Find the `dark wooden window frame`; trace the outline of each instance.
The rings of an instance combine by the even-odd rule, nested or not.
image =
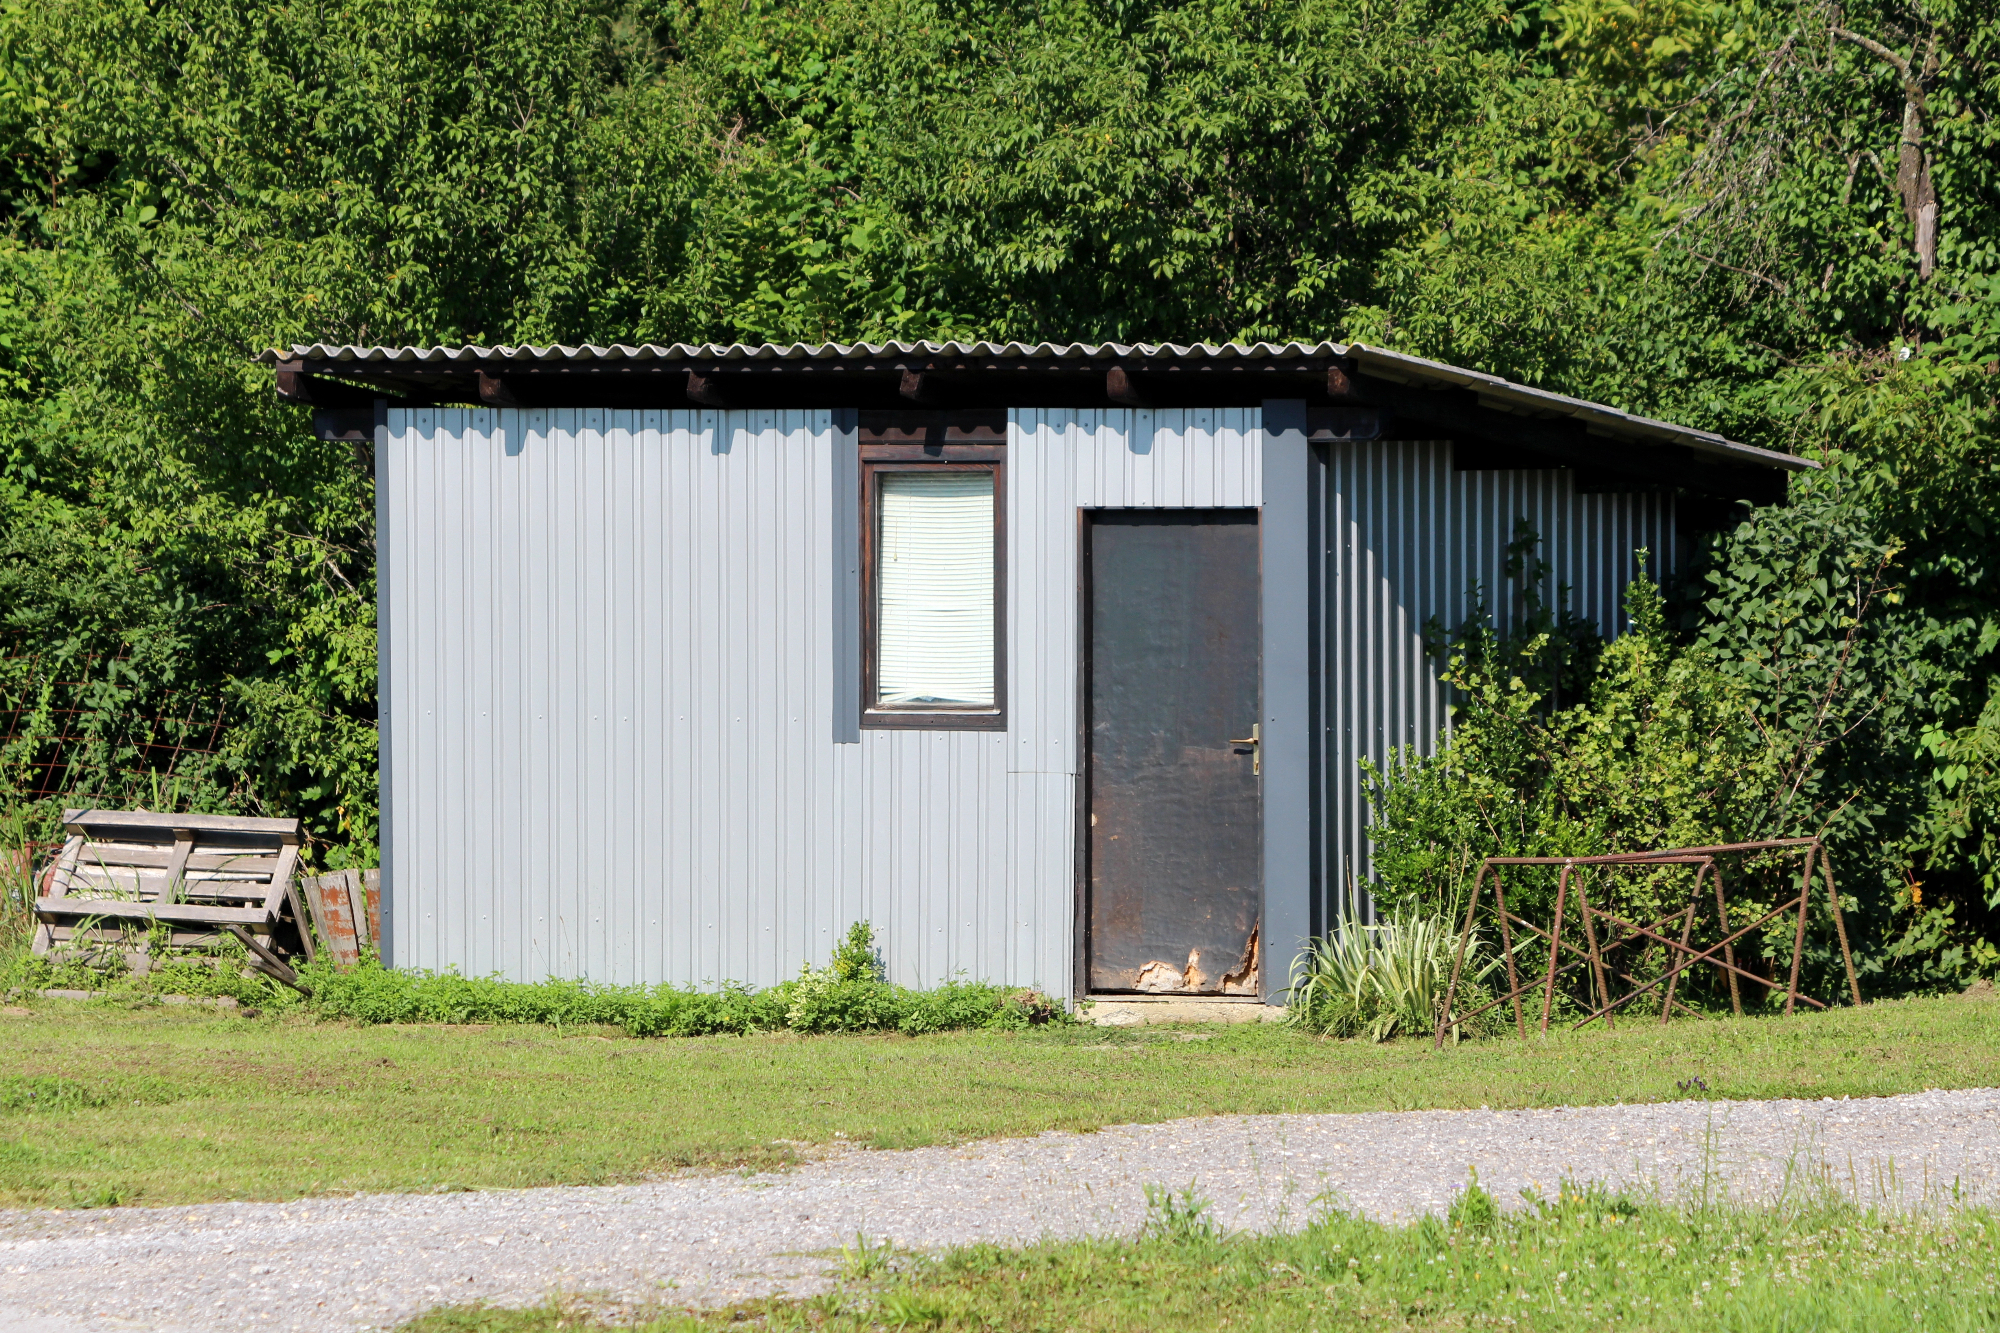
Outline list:
[[[864,443],[860,447],[861,470],[862,608],[861,726],[866,729],[916,729],[970,731],[1002,731],[1006,730],[1007,674],[1007,623],[1005,446],[996,444]],[[879,477],[886,473],[935,471],[987,472],[993,476],[994,528],[994,704],[990,707],[878,706],[878,627]]]

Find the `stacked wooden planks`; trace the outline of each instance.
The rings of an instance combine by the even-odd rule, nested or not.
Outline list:
[[[45,953],[60,943],[75,941],[115,946],[164,925],[171,947],[201,947],[214,944],[226,933],[244,941],[259,959],[281,967],[284,955],[312,958],[313,944],[293,882],[302,840],[300,820],[91,809],[65,811],[66,841],[36,900],[35,953]]]

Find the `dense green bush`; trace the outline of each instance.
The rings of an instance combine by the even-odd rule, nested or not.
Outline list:
[[[325,960],[307,970],[311,1009],[324,1016],[366,1022],[597,1024],[619,1026],[635,1037],[725,1034],[788,1030],[800,1033],[901,1032],[912,1035],[960,1029],[1017,1029],[1044,1023],[1072,1021],[1063,1006],[1033,991],[958,980],[928,991],[893,986],[885,980],[871,925],[854,923],[824,969],[805,968],[799,978],[761,991],[733,985],[711,993],[669,986],[614,986],[554,979],[536,983],[384,968],[370,959],[351,971],[337,972]]]
[[[1863,984],[1874,990],[1956,986],[1995,969],[1995,894],[1981,858],[1992,820],[1976,792],[1993,781],[1992,712],[1950,733],[1973,661],[1961,639],[1979,630],[1906,605],[1898,548],[1877,538],[1871,515],[1841,491],[1848,484],[1839,470],[1807,485],[1795,506],[1758,512],[1715,541],[1695,576],[1685,628],[1675,631],[1659,588],[1643,577],[1629,589],[1630,633],[1587,657],[1589,667],[1559,703],[1558,672],[1581,655],[1544,621],[1502,638],[1478,613],[1449,642],[1445,677],[1455,689],[1454,730],[1434,755],[1402,750],[1380,771],[1368,764],[1378,901],[1394,909],[1460,913],[1484,856],[1567,856],[1808,836],[1823,837],[1836,870]],[[1734,922],[1744,925],[1797,890],[1798,857],[1758,853],[1726,866]],[[1642,919],[1657,919],[1687,900],[1687,869],[1594,873],[1588,891]],[[1817,994],[1845,992],[1831,915],[1816,908],[1807,939],[1805,982]],[[1558,876],[1554,868],[1509,867],[1504,873],[1510,908],[1533,919],[1549,919]],[[1764,958],[1790,958],[1790,925],[1771,922],[1760,945]],[[1952,782],[1931,782],[1928,747],[1960,757]],[[1920,874],[1961,888],[1924,910]],[[1709,979],[1689,978],[1697,997]]]
[[[1379,902],[1391,910],[1461,911],[1480,859],[1489,855],[1562,856],[1730,841],[1757,831],[1758,797],[1774,785],[1778,759],[1752,722],[1744,688],[1720,671],[1709,651],[1673,642],[1658,586],[1642,578],[1629,591],[1632,631],[1596,654],[1582,698],[1558,708],[1547,691],[1555,635],[1533,627],[1504,639],[1476,616],[1452,645],[1445,675],[1455,690],[1454,726],[1448,741],[1429,757],[1412,748],[1395,752],[1382,770],[1364,761],[1375,815],[1371,831]],[[1520,870],[1509,874],[1510,905],[1525,915],[1547,915],[1552,906],[1553,877]],[[1634,907],[1657,908],[1666,876],[1630,876],[1625,882]]]
[[[868,922],[853,925],[827,965],[764,991],[731,984],[712,992],[670,986],[612,985],[561,979],[531,982],[382,967],[372,953],[348,971],[337,970],[325,951],[298,973],[309,997],[249,968],[244,948],[230,940],[207,952],[164,952],[144,975],[129,972],[119,950],[61,951],[34,957],[19,940],[0,968],[0,985],[32,990],[51,988],[94,992],[121,999],[159,996],[230,997],[261,1010],[303,1010],[319,1017],[379,1025],[400,1023],[594,1025],[621,1027],[634,1038],[786,1031],[805,1033],[900,1032],[909,1035],[972,1029],[1015,1030],[1076,1021],[1063,1004],[1034,990],[957,980],[924,991],[887,983]]]

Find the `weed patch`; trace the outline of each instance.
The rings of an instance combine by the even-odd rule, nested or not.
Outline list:
[[[383,967],[372,955],[345,972],[337,971],[326,954],[298,971],[310,999],[259,974],[245,975],[243,947],[228,941],[211,954],[175,954],[142,973],[129,972],[117,951],[35,957],[17,949],[8,977],[16,991],[87,990],[112,1001],[179,995],[209,998],[228,996],[263,1013],[303,1009],[318,1017],[366,1024],[491,1024],[618,1028],[631,1037],[690,1037],[791,1031],[803,1034],[898,1032],[911,1036],[959,1030],[1018,1030],[1074,1021],[1063,1004],[1036,991],[960,980],[924,991],[888,984],[869,924],[852,926],[827,966],[763,991],[728,983],[713,992],[670,986],[624,986],[558,979],[532,982]]]
[[[158,1079],[116,1080],[106,1077],[83,1079],[58,1075],[36,1076],[0,1076],[0,1116],[30,1114],[68,1114],[79,1110],[121,1106],[162,1106],[178,1099],[175,1088]]]
[[[1029,990],[959,981],[926,992],[899,987],[875,978],[838,979],[815,973],[759,992],[735,986],[711,993],[673,987],[615,986],[559,980],[532,983],[388,969],[366,962],[345,973],[315,966],[301,974],[314,993],[309,1009],[320,1017],[372,1024],[537,1024],[565,1028],[608,1025],[634,1037],[686,1037],[791,1031],[802,1034],[889,1032],[917,1035],[954,1030],[1018,1030],[1043,1024],[1073,1022],[1060,1004]]]

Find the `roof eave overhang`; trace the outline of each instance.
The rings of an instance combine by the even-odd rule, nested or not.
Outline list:
[[[707,408],[853,408],[869,411],[1051,407],[1246,407],[1271,399],[1305,399],[1316,418],[1316,439],[1452,439],[1470,445],[1464,456],[1500,466],[1567,466],[1629,484],[1759,499],[1783,493],[1782,474],[1817,467],[1812,461],[1457,367],[1359,344],[1151,345],[892,343],[695,346],[373,348],[314,345],[264,353],[257,359],[275,369],[281,398],[312,405],[358,432],[360,411],[381,399],[409,405],[464,404],[498,407]]]

